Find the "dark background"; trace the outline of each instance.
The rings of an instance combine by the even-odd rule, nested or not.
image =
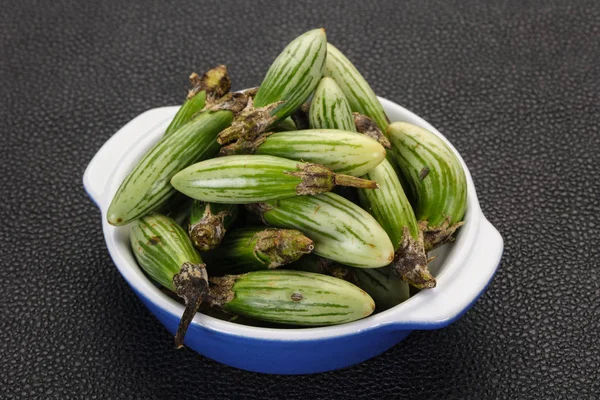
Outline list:
[[[3,1],[0,13],[0,169],[0,265],[0,398],[268,398],[306,399],[332,397],[357,398],[598,398],[600,391],[600,287],[599,280],[600,176],[600,6],[597,1],[399,2],[254,1],[105,2],[66,2]],[[306,30],[325,26],[329,40],[350,57],[378,94],[405,106],[435,125],[461,152],[473,175],[484,213],[505,237],[503,262],[488,291],[463,318],[443,330],[417,332],[379,357],[349,369],[310,376],[268,376],[232,369],[186,350],[173,351],[171,336],[137,299],[112,264],[101,234],[100,214],[84,192],[81,181],[85,167],[102,144],[124,124],[147,109],[182,103],[190,71],[202,72],[219,63],[227,64],[236,89],[257,86],[273,59],[289,41]]]

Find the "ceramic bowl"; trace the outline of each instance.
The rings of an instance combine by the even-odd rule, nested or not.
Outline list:
[[[335,326],[297,329],[277,329],[246,326],[225,321],[198,313],[189,327],[185,341],[186,346],[209,358],[234,367],[257,372],[283,374],[306,374],[338,369],[362,362],[383,352],[405,338],[414,330],[438,329],[447,326],[468,310],[485,290],[497,269],[503,250],[503,241],[499,233],[486,219],[482,213],[470,173],[459,154],[467,178],[468,188],[468,202],[464,226],[460,229],[455,242],[434,251],[438,257],[430,266],[438,282],[435,289],[421,291],[400,305],[358,321]],[[128,227],[114,227],[107,223],[106,213],[111,200],[123,179],[148,149],[159,139],[179,107],[164,107],[150,110],[136,117],[110,138],[96,154],[85,171],[83,181],[86,191],[100,209],[104,235],[107,247],[116,266],[123,277],[146,306],[173,335],[185,308],[160,291],[144,274],[136,262],[129,245]],[[391,121],[405,121],[425,128],[439,136],[458,154],[452,145],[431,125],[410,111],[386,99],[380,99]]]

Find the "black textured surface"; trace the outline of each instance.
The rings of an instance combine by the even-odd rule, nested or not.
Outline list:
[[[0,18],[0,129],[0,222],[1,283],[0,398],[216,398],[225,397],[309,399],[319,397],[374,398],[598,398],[600,391],[600,299],[598,239],[600,204],[600,7],[597,1],[557,1],[538,3],[518,1],[478,2],[417,1],[403,2],[332,2],[208,1],[132,3],[108,0],[101,2],[3,2]],[[408,107],[440,129],[461,152],[471,170],[485,214],[504,236],[506,249],[501,267],[489,290],[463,318],[444,330],[417,332],[381,356],[353,368],[324,374],[296,377],[266,376],[228,368],[187,350],[173,351],[171,337],[133,294],[114,267],[104,245],[98,212],[80,185],[84,168],[101,145],[124,124],[147,109],[182,102],[188,73],[201,72],[218,63],[228,64],[236,89],[258,85],[269,64],[287,42],[307,29],[325,26],[330,40],[350,57],[379,94]]]

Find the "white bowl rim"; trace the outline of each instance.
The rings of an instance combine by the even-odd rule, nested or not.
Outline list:
[[[385,327],[395,330],[410,329],[430,329],[446,326],[463,313],[484,291],[496,270],[503,248],[502,239],[482,214],[470,173],[462,158],[451,143],[433,126],[404,107],[383,98],[379,98],[387,114],[405,114],[404,120],[429,130],[443,139],[457,155],[465,171],[467,179],[467,209],[465,221],[440,273],[436,278],[439,285],[434,289],[424,290],[402,303],[390,309],[354,322],[325,327],[280,329],[248,326],[224,321],[198,312],[191,323],[219,333],[239,336],[250,339],[294,341],[316,340],[356,334],[364,331]],[[123,240],[123,227],[117,228],[107,223],[106,214],[108,205],[124,176],[138,159],[160,136],[179,107],[173,106],[150,110],[133,120],[114,135],[97,153],[84,174],[84,187],[101,210],[104,236],[113,261],[126,281],[139,293],[165,312],[180,318],[185,307],[159,290],[142,272],[129,253],[129,261],[118,244],[118,240]],[[477,262],[471,252],[481,235],[486,236],[489,245],[484,254],[477,252],[479,258],[486,258],[476,282],[466,282],[463,292],[457,292],[461,297],[459,306],[453,298],[444,298],[444,290],[460,272],[461,266]],[[111,155],[120,152],[122,157],[117,163]],[[146,129],[140,135],[139,128]],[[137,120],[139,126],[134,126]]]

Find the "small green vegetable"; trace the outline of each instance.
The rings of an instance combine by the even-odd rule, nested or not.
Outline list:
[[[344,94],[333,78],[327,77],[323,77],[319,83],[314,93],[310,107],[309,116],[310,129],[336,129],[353,132],[356,131],[354,120],[350,106]]]
[[[175,343],[178,348],[183,346],[183,340],[188,327],[208,291],[208,280],[205,267],[200,256],[195,250],[185,232],[174,220],[159,214],[152,214],[139,219],[132,224],[130,230],[130,241],[133,252],[139,264],[146,273],[157,282],[175,293],[185,301],[186,307],[175,337]]]
[[[453,240],[452,235],[464,222],[461,222],[466,210],[467,194],[467,185],[465,172],[457,156],[444,141],[434,134],[420,127],[404,122],[395,122],[388,127],[388,135],[394,147],[395,158],[402,175],[415,212],[416,217],[423,231],[426,251]]]
[[[294,261],[303,255],[312,252],[314,246],[313,242],[299,231],[290,229],[282,229],[258,227],[250,228],[235,229],[228,234],[220,245],[214,250],[202,254],[208,264],[210,274],[226,274],[239,273],[276,268]]]
[[[350,282],[364,290],[375,300],[376,308],[379,311],[383,311],[399,304],[409,298],[409,285],[405,282],[399,279],[389,266],[381,268],[356,268],[343,266],[332,261],[312,254],[309,254],[292,263],[285,266],[285,269],[304,271],[327,275]]]
[[[304,195],[311,195],[329,191],[337,185],[370,188],[376,188],[375,184],[366,180],[346,175],[336,174],[327,168],[316,164],[302,163],[278,157],[263,155],[234,155],[207,160],[193,165],[181,171],[174,176],[171,181],[174,188],[188,196],[202,201],[223,203],[244,204]]]
[[[326,56],[326,37],[324,29],[316,29],[307,32],[290,42],[272,64],[252,101],[251,100],[245,110],[236,117],[230,128],[222,132],[218,139],[219,143],[224,145],[239,140],[253,140],[276,122],[284,120],[289,116],[305,102],[314,90],[322,76],[322,69]]]
[[[409,285],[405,282],[398,279],[390,267],[382,267],[384,268],[364,269],[352,269],[358,282],[357,285],[367,292],[374,300],[378,311],[383,311],[393,307],[401,303],[409,298]]]
[[[282,132],[262,135],[254,141],[239,141],[221,149],[221,154],[250,154],[269,155],[318,164],[331,168],[334,172],[354,176],[361,176],[377,166],[386,157],[386,151],[380,144],[368,137],[357,133],[332,129],[309,129],[307,130]]]
[[[210,279],[210,298],[213,306],[221,308],[227,312],[255,319],[283,324],[310,326],[334,325],[361,319],[371,314],[375,307],[373,299],[361,289],[345,281],[324,275],[292,270],[269,270]]]
[[[394,249],[389,237],[373,217],[358,206],[342,197],[333,193],[324,193],[313,196],[300,196],[279,200],[260,203],[247,206],[249,210],[258,214],[264,222],[275,227],[297,229],[301,231],[314,242],[315,247],[313,252],[317,255],[328,258],[343,264],[364,268],[376,268],[386,266],[394,260]]]
[[[325,29],[313,29],[291,41],[271,65],[254,99],[254,106],[263,107],[275,103],[280,103],[278,107],[271,114],[281,121],[288,116],[301,105],[313,92],[322,76],[322,70],[327,54],[327,45]]]
[[[288,117],[277,123],[275,125],[272,130],[275,132],[290,131],[296,131],[297,129],[295,122],[293,121],[291,117]]]
[[[205,104],[206,96],[206,92],[202,90],[190,98],[188,97],[184,103],[180,108],[167,128],[163,136],[168,136],[187,123],[192,119],[193,115],[197,113],[204,108]]]
[[[124,180],[112,200],[107,213],[107,221],[113,225],[124,225],[157,209],[170,200],[177,192],[170,184],[170,180],[177,172],[197,161],[212,157],[218,152],[219,146],[215,139],[219,132],[231,124],[235,110],[246,102],[245,96],[227,95],[220,107],[228,108],[217,111],[206,110],[201,113],[190,122],[182,126],[175,132],[163,138],[149,150]]]
[[[378,183],[379,190],[370,192],[359,189],[360,204],[376,219],[386,232],[394,245],[395,255],[393,266],[394,272],[412,285],[421,288],[430,288],[435,287],[436,281],[427,268],[427,256],[424,248],[423,239],[418,227],[416,218],[409,202],[405,195],[399,180],[392,166],[389,161],[385,160],[378,166],[364,176]]]
[[[348,101],[353,112],[354,111],[367,116],[376,122],[380,129],[385,133],[389,120],[382,106],[374,92],[364,78],[350,61],[336,48],[332,44],[327,44],[327,59],[323,71],[324,75],[333,78],[342,90]]]

